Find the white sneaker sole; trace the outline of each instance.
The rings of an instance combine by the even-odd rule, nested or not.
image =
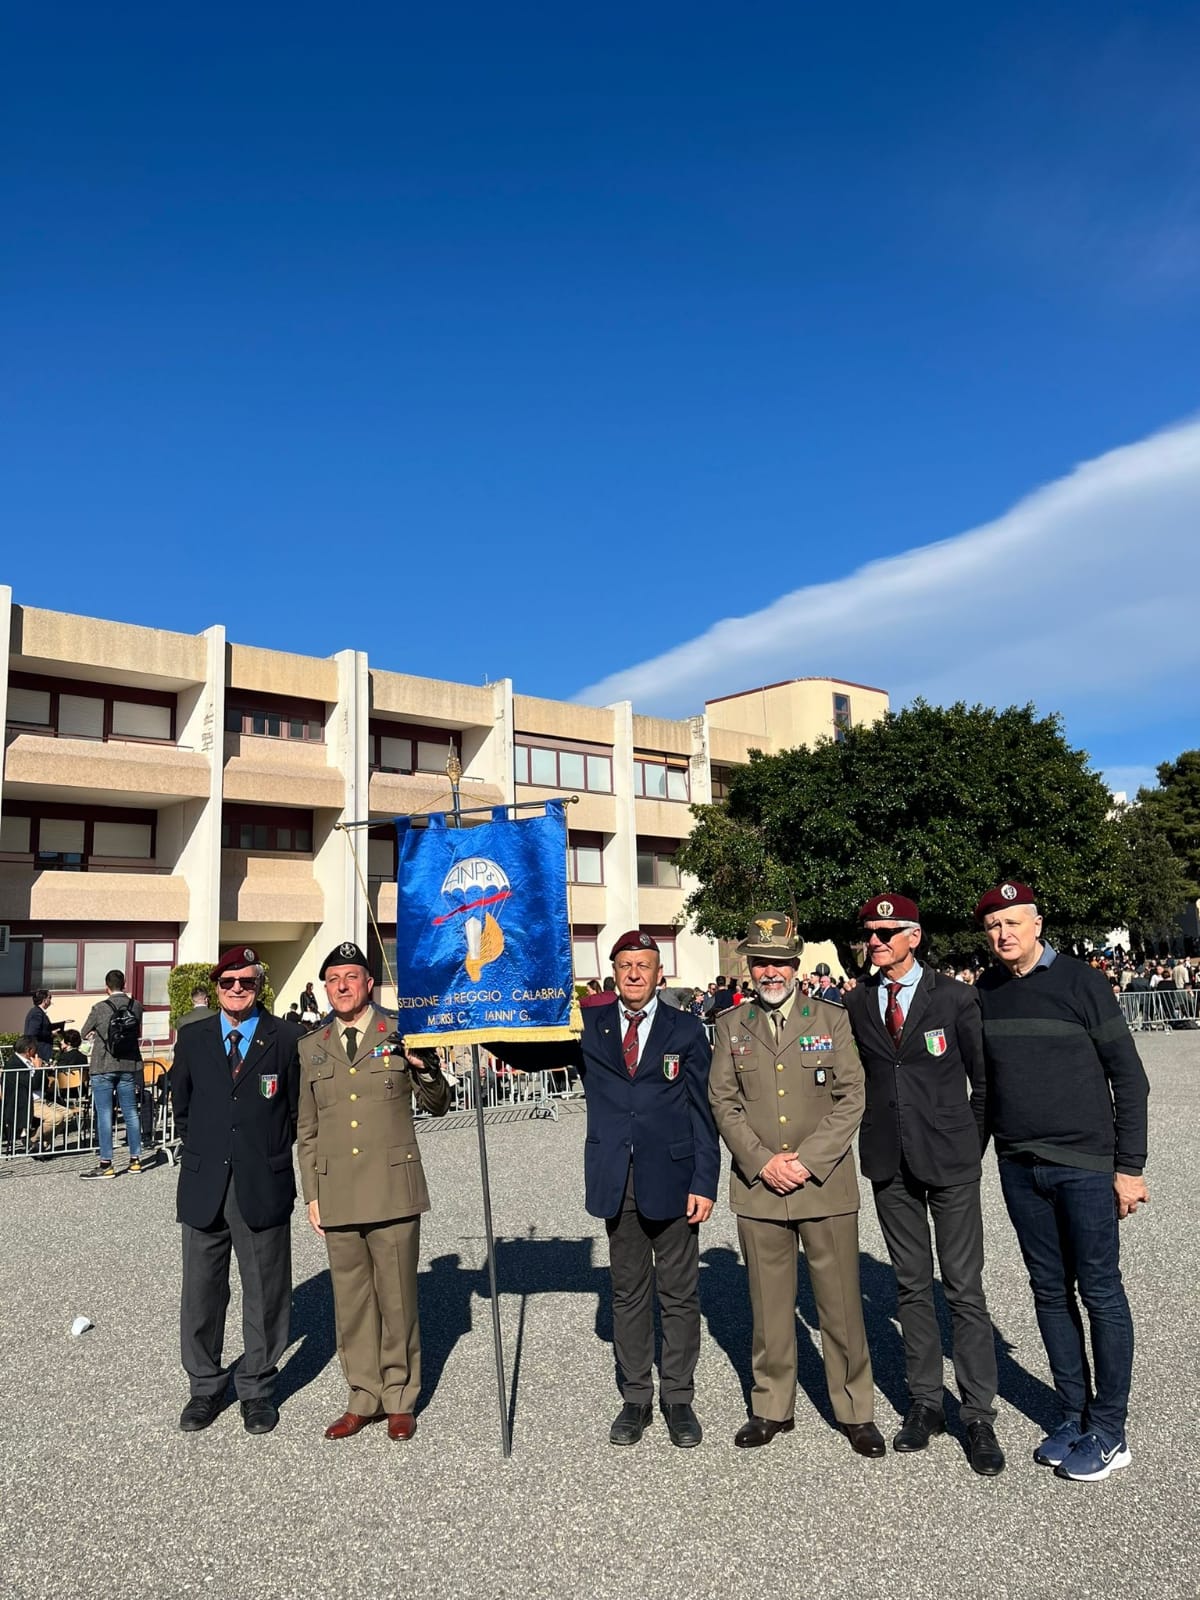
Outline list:
[[[1126,1447],[1118,1452],[1097,1471],[1086,1473],[1061,1470],[1061,1475],[1071,1481],[1095,1482],[1103,1480],[1114,1471],[1128,1466],[1132,1459],[1130,1450]]]

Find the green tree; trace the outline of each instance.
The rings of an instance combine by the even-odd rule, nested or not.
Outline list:
[[[1188,880],[1185,898],[1200,898],[1200,749],[1182,752],[1176,761],[1163,763],[1157,768],[1158,788],[1139,790],[1137,798],[1139,808],[1144,808],[1158,833],[1168,841]]]
[[[1122,808],[1118,819],[1124,855],[1123,880],[1126,909],[1125,921],[1135,948],[1142,948],[1170,935],[1177,927],[1181,912],[1190,898],[1195,898],[1195,890],[1168,837],[1160,831],[1154,811],[1142,802]]]
[[[940,950],[978,948],[970,912],[985,889],[1008,876],[1027,883],[1040,895],[1052,934],[1063,943],[1099,938],[1124,921],[1127,860],[1110,793],[1084,753],[1067,745],[1058,716],[1038,717],[1032,706],[1000,711],[961,703],[942,709],[920,701],[871,725],[849,729],[844,738],[770,756],[753,751],[749,764],[734,771],[726,805],[692,807],[697,824],[676,857],[681,867],[700,881],[684,909],[702,931],[725,938],[744,929],[752,911],[768,907],[791,910],[805,938],[835,940],[845,962],[850,959],[857,909],[873,894],[888,888],[917,898],[926,930]]]

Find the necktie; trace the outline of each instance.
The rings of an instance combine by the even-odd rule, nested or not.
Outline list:
[[[242,1068],[243,1062],[240,1050],[242,1036],[239,1030],[233,1028],[228,1035],[228,1057],[231,1075],[232,1079],[236,1082]]]
[[[645,1015],[644,1011],[632,1013],[624,1010],[627,1026],[623,1041],[623,1051],[626,1068],[632,1078],[636,1073],[638,1064],[638,1028]]]
[[[347,1027],[343,1034],[343,1041],[345,1053],[349,1060],[353,1061],[356,1054],[358,1035],[359,1029],[352,1027]]]
[[[778,1047],[781,1041],[784,1027],[784,1018],[781,1012],[777,1010],[770,1013],[773,1026],[776,1046]]]
[[[904,1017],[898,1001],[898,994],[901,987],[900,982],[888,981],[887,986],[888,996],[885,1013],[885,1022],[893,1043],[898,1043],[904,1024]]]

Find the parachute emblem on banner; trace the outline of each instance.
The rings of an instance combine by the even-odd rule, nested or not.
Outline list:
[[[456,863],[447,874],[441,886],[442,895],[451,898],[461,894],[464,900],[433,920],[436,927],[461,916],[466,948],[465,969],[472,982],[478,982],[484,966],[497,959],[506,947],[499,921],[501,909],[511,893],[510,881],[504,871],[493,861],[484,857],[473,857]]]

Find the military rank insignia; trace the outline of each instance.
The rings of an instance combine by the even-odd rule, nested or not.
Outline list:
[[[270,1100],[277,1095],[279,1083],[278,1074],[261,1074],[259,1080],[260,1093],[264,1099]]]
[[[831,1051],[833,1047],[832,1037],[827,1035],[809,1035],[800,1037],[798,1041],[801,1051]]]
[[[670,1081],[674,1081],[678,1078],[680,1071],[680,1056],[676,1054],[664,1054],[662,1068],[664,1078]]]
[[[934,1057],[942,1057],[947,1051],[947,1042],[944,1028],[925,1031],[924,1039],[927,1052]]]

